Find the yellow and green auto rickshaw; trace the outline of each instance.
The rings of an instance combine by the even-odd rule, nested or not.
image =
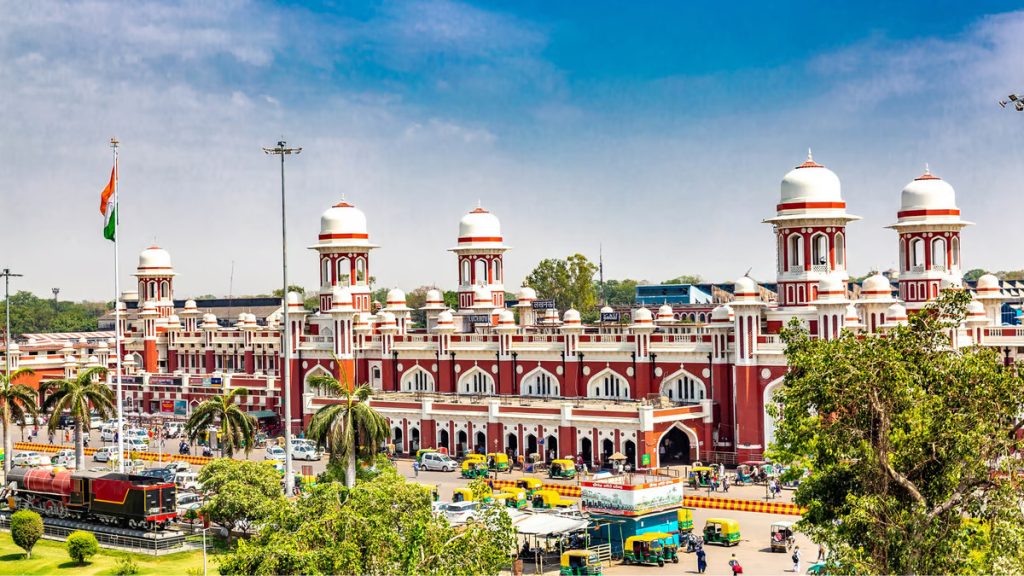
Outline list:
[[[664,566],[666,559],[664,555],[664,539],[668,534],[653,532],[628,537],[623,548],[623,564],[653,565]]]
[[[740,541],[740,531],[738,521],[726,518],[709,518],[706,522],[704,529],[704,541],[709,544],[716,543],[726,546],[738,545]]]
[[[770,528],[770,547],[772,552],[785,552],[791,549],[795,542],[794,529],[794,523],[789,521],[777,521],[772,524]]]
[[[463,459],[463,461],[473,461],[486,462],[487,458],[484,454],[475,453],[471,453],[466,455]]]
[[[462,464],[461,477],[471,479],[478,478],[486,478],[489,472],[486,462],[481,460],[465,460]]]
[[[548,477],[552,478],[573,479],[576,475],[575,465],[571,460],[563,459],[556,459],[551,462],[548,472]]]
[[[475,499],[472,491],[468,488],[457,488],[453,490],[452,502],[455,503],[466,501],[472,501]]]
[[[510,471],[510,462],[507,454],[503,453],[489,453],[486,460],[491,471],[505,472]]]
[[[536,491],[532,497],[533,508],[564,508],[569,507],[575,504],[574,500],[565,499],[555,490],[546,489]]]
[[[506,491],[500,492],[493,496],[493,500],[498,503],[500,503],[507,507],[521,509],[526,508],[529,502],[524,491],[512,488],[510,488]]]
[[[560,576],[593,576],[602,574],[602,567],[597,553],[589,550],[570,550],[565,552],[561,556],[561,561]]]
[[[525,491],[529,497],[532,497],[537,491],[542,489],[543,485],[542,481],[536,478],[527,477],[516,480],[516,487]]]
[[[677,511],[678,529],[680,533],[690,533],[693,529],[693,508],[681,508]]]
[[[704,466],[695,466],[690,469],[689,476],[689,484],[691,488],[706,487],[710,486],[713,478],[717,472],[716,468]]]
[[[437,452],[437,449],[426,448],[417,450],[415,459],[417,463],[422,463],[422,456],[427,453]]]

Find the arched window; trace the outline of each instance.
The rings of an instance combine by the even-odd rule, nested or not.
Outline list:
[[[165,280],[161,282],[161,290],[160,297],[163,299],[170,299],[170,290],[168,281]]]
[[[322,259],[321,280],[321,285],[325,286],[330,284],[330,260],[326,257]]]
[[[777,269],[779,273],[784,272],[785,250],[785,241],[783,236],[779,235],[778,239],[777,262]]]
[[[843,233],[837,233],[834,238],[835,264],[837,268],[845,268],[845,239]]]
[[[901,273],[907,271],[907,260],[906,243],[905,239],[901,238],[899,244],[899,264]]]
[[[364,258],[356,258],[356,284],[362,285],[366,283],[366,262]]]
[[[695,403],[705,399],[706,395],[705,385],[700,381],[685,373],[668,379],[662,384],[661,395],[667,397],[670,401],[684,403]]]
[[[924,241],[920,238],[915,238],[910,242],[911,260],[911,267],[923,267],[925,258],[924,248]]]
[[[937,270],[944,270],[946,267],[946,242],[944,238],[939,237],[933,239],[931,247],[932,248],[931,261],[932,269]]]
[[[475,260],[475,265],[474,284],[488,284],[487,271],[487,262],[483,258]]]
[[[431,374],[421,368],[416,368],[407,373],[403,379],[402,386],[402,391],[421,392],[430,392],[434,391],[434,380]]]
[[[827,270],[829,263],[828,237],[820,233],[812,236],[811,240],[812,246],[812,259],[811,264],[817,270],[821,271],[822,266]]]
[[[466,285],[472,284],[471,271],[471,264],[469,259],[463,259],[462,263],[461,284]]]
[[[630,395],[628,382],[617,374],[607,370],[591,378],[588,388],[592,393],[591,396],[597,398],[629,399]]]
[[[552,397],[560,396],[559,384],[556,378],[546,371],[541,370],[527,376],[525,380],[525,384],[522,388],[524,396]]]
[[[792,270],[798,269],[802,267],[803,255],[803,237],[799,234],[791,234],[788,239],[788,257],[789,269]]]
[[[147,299],[152,300],[156,298],[156,281],[150,281],[147,286]]]
[[[344,286],[350,284],[351,266],[349,259],[346,257],[342,257],[337,260],[336,270],[337,268],[337,284]]]
[[[958,237],[954,236],[951,240],[951,257],[952,267],[959,270],[960,262],[960,245]]]
[[[492,272],[493,282],[497,283],[501,281],[501,262],[498,258],[492,261]]]
[[[494,386],[493,379],[486,373],[481,370],[476,369],[463,376],[461,384],[461,392],[467,394],[473,394],[494,395]]]

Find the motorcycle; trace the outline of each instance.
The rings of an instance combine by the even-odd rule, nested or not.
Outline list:
[[[680,536],[680,547],[685,547],[685,551],[688,553],[694,552],[703,547],[704,541],[702,536],[696,535],[691,532],[688,532]]]

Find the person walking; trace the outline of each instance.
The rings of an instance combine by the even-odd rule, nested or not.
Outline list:
[[[734,576],[739,574],[743,574],[743,568],[739,562],[736,558],[735,554],[732,554],[731,560],[729,562],[729,566],[731,567],[732,573]]]
[[[792,556],[793,566],[793,572],[798,575],[800,572],[801,556],[798,544],[794,549]]]
[[[696,550],[697,568],[699,574],[705,573],[707,566],[706,552],[704,550],[702,546]]]
[[[420,466],[419,462],[414,460],[413,464],[412,465],[414,473],[414,477],[418,478],[420,467]]]
[[[722,491],[726,493],[728,493],[729,487],[729,481],[727,476],[723,476],[722,479]]]

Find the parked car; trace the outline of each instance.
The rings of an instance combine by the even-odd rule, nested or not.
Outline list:
[[[284,461],[286,457],[285,451],[283,448],[276,446],[272,446],[266,449],[265,461],[266,460]]]
[[[116,424],[114,425],[106,426],[101,429],[100,437],[101,441],[108,442],[115,442],[117,437],[116,432]]]
[[[191,492],[178,492],[176,499],[176,505],[179,515],[182,515],[189,510],[197,510],[202,507],[203,503],[201,498],[198,494]]]
[[[451,524],[456,524],[465,523],[473,520],[478,514],[480,503],[475,501],[465,501],[449,504],[445,509],[445,516]]]
[[[114,458],[116,461],[117,451],[117,446],[105,446],[97,449],[93,456],[93,460],[96,462],[109,462]]]
[[[178,461],[170,462],[166,467],[173,470],[177,473],[190,471],[191,467],[189,463],[184,461]]]
[[[34,451],[26,451],[15,454],[12,460],[12,466],[24,466],[29,467],[50,465],[51,463],[49,457]]]
[[[450,472],[459,468],[458,463],[447,455],[436,452],[422,453],[420,465],[423,470],[439,470],[445,472]]]
[[[130,437],[124,439],[124,447],[125,451],[134,451],[143,452],[148,451],[148,443],[137,437]]]
[[[50,463],[55,466],[61,466],[65,468],[70,468],[75,466],[75,451],[72,449],[62,449],[50,457]]]
[[[137,438],[143,441],[148,444],[150,439],[148,431],[144,429],[140,428],[133,428],[126,431],[126,438]]]
[[[100,416],[95,414],[91,414],[89,421],[89,429],[92,430],[101,428],[103,426],[104,422]]]
[[[293,459],[297,460],[318,461],[320,460],[322,456],[320,452],[314,448],[304,444],[293,447],[292,452]]]
[[[183,472],[178,472],[174,477],[174,484],[181,490],[202,490],[202,486],[198,480],[198,474],[194,472],[187,471]]]
[[[141,471],[140,475],[149,477],[158,478],[163,481],[170,483],[175,481],[175,473],[167,468],[148,468]]]

